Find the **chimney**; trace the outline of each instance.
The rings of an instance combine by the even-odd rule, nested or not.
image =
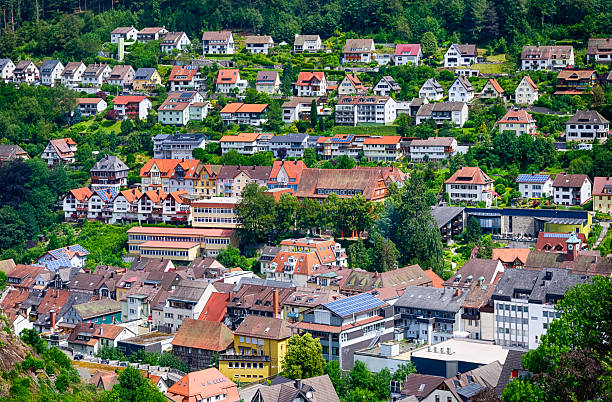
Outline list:
[[[50,310],[49,315],[50,313],[50,324],[52,332],[55,328],[56,320],[56,314],[54,310]]]
[[[460,289],[456,289],[455,293],[455,297],[459,297],[461,295],[461,291]]]
[[[279,290],[275,289],[273,291],[273,316],[276,318],[280,318],[279,311],[279,304],[278,291]]]

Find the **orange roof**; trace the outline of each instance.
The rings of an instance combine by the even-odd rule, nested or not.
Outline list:
[[[324,80],[325,78],[325,73],[323,72],[300,72],[298,76],[297,82],[296,85],[299,86],[308,86],[312,85],[312,80],[315,79],[320,82]]]
[[[151,190],[144,193],[143,196],[149,198],[150,201],[154,203],[158,203],[164,200],[167,196],[167,194],[162,190],[159,189],[155,190]]]
[[[126,105],[130,103],[139,103],[143,101],[143,100],[148,98],[145,96],[116,96],[113,100],[113,104],[116,105]]]
[[[160,177],[165,178],[172,178],[174,175],[179,165],[184,171],[184,179],[193,179],[198,177],[198,166],[201,161],[194,159],[181,160],[177,159],[149,159],[141,169],[140,172],[140,177],[148,177],[154,164],[160,172]]]
[[[228,293],[219,293],[215,292],[211,294],[198,319],[208,321],[222,322],[225,316],[227,304],[229,302],[230,294]]]
[[[18,314],[22,304],[29,298],[30,292],[28,289],[13,289],[8,292],[0,304],[0,306],[5,313],[8,317],[10,321],[14,321]]]
[[[153,226],[151,227],[133,227],[128,230],[128,234],[146,234],[157,235],[193,237],[194,236],[219,237],[228,237],[234,234],[235,231],[230,229],[213,229],[191,228],[182,228],[160,227]]]
[[[275,202],[279,202],[281,195],[286,193],[292,195],[294,195],[295,191],[293,189],[289,188],[278,188],[274,189],[271,189],[267,191],[266,190],[266,194],[271,195],[274,199]]]
[[[257,140],[261,134],[259,133],[240,133],[236,135],[229,135],[223,136],[220,140],[220,142],[244,142],[248,143],[253,142]]]
[[[87,187],[81,187],[83,188],[72,189],[69,193],[73,195],[77,200],[81,201],[85,201],[89,199],[93,194],[93,192]]]
[[[532,89],[536,90],[538,89],[537,86],[530,77],[530,76],[526,75],[528,76],[524,76],[525,81],[532,87]]]
[[[355,73],[349,73],[345,75],[347,76],[346,77],[356,89],[361,90],[365,90],[365,87],[359,79]]]
[[[172,346],[179,346],[207,350],[219,352],[224,351],[232,345],[234,337],[232,332],[226,325],[221,322],[204,320],[198,320],[187,318],[182,321],[181,325],[172,342]]]
[[[432,286],[436,288],[443,288],[443,279],[438,276],[432,269],[430,269],[423,272],[432,280]]]
[[[535,123],[535,119],[526,110],[520,109],[516,110],[511,108],[497,123],[510,124],[526,124]]]
[[[191,81],[199,71],[197,68],[193,68],[187,69],[181,66],[173,66],[169,79],[169,81]]]
[[[219,84],[235,84],[237,81],[240,74],[238,69],[221,69],[223,70],[219,70],[219,71],[216,83]]]
[[[314,273],[314,266],[325,264],[318,257],[317,253],[313,252],[302,252],[280,251],[271,262],[277,264],[276,271],[282,273],[285,269],[285,265],[292,256],[297,261],[293,273],[296,275],[310,275]],[[335,258],[329,261],[330,262],[336,261]]]
[[[493,183],[493,180],[488,176],[478,167],[462,167],[453,174],[445,183],[450,184],[478,184],[485,185],[483,184]]]
[[[201,245],[197,242],[168,241],[147,241],[140,244],[139,245],[140,248],[161,248],[184,249],[190,249]]]
[[[244,104],[238,109],[237,113],[263,113],[268,106],[268,104]]]
[[[77,98],[77,104],[97,104],[104,100],[101,98]]]
[[[177,382],[169,388],[167,392],[171,395],[173,400],[179,400],[185,402],[194,402],[211,398],[225,394],[225,399],[229,401],[239,401],[240,397],[238,392],[237,385],[225,376],[217,369],[213,367],[204,370],[192,372],[187,374]]]
[[[517,258],[524,264],[527,260],[530,250],[527,248],[495,248],[493,250],[492,259],[497,259],[504,263],[513,263]]]
[[[271,173],[270,174],[270,179],[277,177],[281,169],[284,169],[290,179],[295,179],[295,183],[299,184],[300,179],[302,172],[306,167],[303,161],[274,161]]]
[[[52,310],[59,312],[63,307],[68,300],[70,296],[70,291],[62,289],[49,289],[42,300],[37,308],[37,313],[42,314],[48,314]]]
[[[140,190],[136,188],[125,190],[124,190],[120,192],[128,202],[132,202],[141,198],[142,194]]]
[[[393,145],[399,143],[401,140],[401,136],[382,136],[380,137],[369,137],[365,139],[364,144],[365,145],[370,144],[374,144]]]
[[[556,79],[569,80],[578,80],[591,79],[595,74],[595,70],[578,70],[569,69],[565,70],[561,70],[558,75]]]
[[[243,104],[243,103],[238,102],[236,103],[227,103],[225,107],[224,106],[220,112],[221,113],[234,113],[238,111],[239,109]]]
[[[492,85],[495,90],[500,94],[504,92],[504,90],[501,86],[496,79],[492,78],[488,80]]]

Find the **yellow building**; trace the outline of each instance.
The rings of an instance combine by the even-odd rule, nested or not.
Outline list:
[[[595,177],[594,180],[592,196],[593,202],[593,211],[605,213],[612,213],[612,177]]]
[[[590,213],[586,213],[586,219],[582,219],[562,218],[553,218],[544,224],[544,231],[547,232],[564,233],[577,232],[582,233],[588,238],[591,229],[592,221],[592,217]]]
[[[217,196],[217,176],[221,167],[220,165],[213,165],[205,164],[200,172],[200,179],[195,181],[194,182],[194,194],[208,198]]]
[[[133,91],[141,91],[143,92],[148,91],[162,84],[162,80],[160,74],[156,69],[152,68],[139,68],[135,73],[133,81]]]
[[[231,380],[243,382],[253,382],[279,374],[282,370],[282,362],[288,347],[288,341],[291,335],[291,330],[286,320],[279,318],[248,315],[234,332],[234,348],[228,353],[219,356],[219,370]]]
[[[241,200],[235,197],[215,197],[213,198],[195,201],[191,204],[192,218],[192,227],[199,227],[233,229],[238,227],[239,220],[236,214],[236,206]]]

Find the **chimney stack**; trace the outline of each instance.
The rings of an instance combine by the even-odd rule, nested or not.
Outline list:
[[[456,289],[455,294],[456,297],[459,297],[461,295],[461,291],[460,289]]]
[[[56,314],[54,310],[50,310],[49,315],[50,313],[50,324],[52,332],[55,328],[56,322]]]
[[[273,291],[273,316],[276,318],[280,318],[279,311],[279,304],[278,291],[279,290],[275,289]]]

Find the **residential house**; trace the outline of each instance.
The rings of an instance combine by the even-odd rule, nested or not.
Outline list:
[[[217,176],[217,196],[240,197],[242,190],[247,183],[254,182],[261,186],[266,186],[271,173],[272,167],[268,166],[238,166],[224,165],[221,168]]]
[[[467,102],[471,101],[474,97],[474,89],[472,85],[468,79],[460,75],[451,86],[449,90],[449,102]]]
[[[193,227],[220,228],[225,228],[234,229],[238,227],[240,222],[237,216],[236,206],[241,200],[235,197],[214,197],[207,199],[202,199],[191,203]]]
[[[506,270],[497,285],[492,297],[494,303],[496,344],[508,347],[530,350],[537,348],[543,335],[545,335],[553,319],[560,317],[560,312],[556,311],[555,306],[564,296],[567,291],[574,286],[586,282],[589,278],[581,273],[574,273],[570,270],[559,268],[545,268],[540,270],[522,269],[510,269]]]
[[[241,399],[239,395],[237,385],[215,368],[212,367],[207,369],[188,373],[167,390],[166,395],[169,400],[181,402],[204,401],[214,401],[223,400],[229,402],[239,402]]]
[[[170,85],[170,91],[174,92],[191,91],[198,90],[201,84],[204,80],[197,66],[173,66],[168,82]]]
[[[531,249],[525,248],[493,248],[492,259],[497,260],[501,262],[505,269],[512,268],[516,268],[520,269],[524,267]]]
[[[103,298],[101,299],[92,301],[85,303],[73,305],[70,311],[66,313],[65,321],[68,323],[72,323],[76,324],[81,322],[103,324],[112,324],[121,322],[121,302],[107,298]]]
[[[581,95],[587,93],[591,93],[592,88],[598,84],[596,70],[565,69],[560,71],[557,77],[557,82],[556,89],[554,93],[556,95]]]
[[[208,281],[200,280],[181,280],[179,283],[168,297],[163,308],[163,319],[159,322],[153,322],[159,328],[164,328],[166,332],[177,332],[182,325],[185,319],[189,318],[197,320],[213,291],[213,286]]]
[[[383,76],[375,86],[374,85],[373,91],[375,95],[382,96],[391,96],[392,93],[399,93],[402,89],[392,76]]]
[[[467,294],[459,290],[453,291],[431,287],[413,287],[403,293],[393,306],[395,314],[399,317],[394,326],[403,332],[404,338],[428,343],[426,344],[433,345],[453,338],[455,333],[461,330],[461,318],[462,306]]]
[[[317,289],[309,287],[298,287],[282,302],[282,307],[283,311],[282,316],[291,323],[302,321],[304,312],[320,306],[327,303],[344,298],[344,296],[332,290],[319,288]]]
[[[209,111],[214,109],[210,101],[206,101],[202,102],[195,102],[189,105],[189,117],[190,121],[204,121],[208,115]]]
[[[94,194],[88,187],[79,188],[70,190],[63,200],[63,209],[66,221],[75,220],[79,220],[87,216],[89,198]]]
[[[430,137],[427,139],[420,139],[412,140],[409,147],[410,151],[410,157],[411,161],[416,162],[443,161],[456,154],[458,145],[456,139],[453,137]]]
[[[354,352],[372,346],[378,342],[393,339],[394,321],[393,307],[370,293],[362,293],[356,295],[333,301],[311,309],[304,312],[302,321],[296,323],[291,326],[301,333],[308,332],[321,341],[323,357],[328,361],[338,361],[340,366],[344,370],[350,370],[354,364],[353,356]]]
[[[107,102],[101,98],[77,98],[77,106],[82,117],[87,117],[94,116],[106,110],[107,106]]]
[[[102,275],[79,272],[72,279],[69,284],[69,290],[74,294],[83,294],[89,298],[81,303],[84,303],[90,301],[95,297],[100,297],[109,298],[113,295],[109,286],[113,287],[115,281],[109,281]]]
[[[371,161],[388,161],[395,162],[403,158],[403,150],[401,147],[401,136],[381,136],[377,137],[371,136],[366,138],[363,144],[363,151],[364,157]]]
[[[33,327],[32,322],[29,320],[27,311],[24,311],[23,306],[30,296],[30,290],[26,288],[21,288],[17,289],[10,289],[0,302],[0,306],[9,322],[10,326],[6,325],[16,334],[20,334],[25,329],[32,329]]]
[[[258,53],[269,54],[270,49],[274,48],[274,40],[269,36],[266,35],[262,36],[247,36],[245,40],[246,51],[250,53],[256,54]]]
[[[397,117],[396,112],[396,103],[394,99],[390,97],[380,96],[369,96],[346,96],[341,98],[335,108],[335,123],[338,125],[348,125],[355,126],[365,124],[375,124],[388,125],[393,123]]]
[[[534,251],[552,252],[567,255],[568,251],[568,245],[567,241],[572,234],[573,233],[579,242],[573,246],[579,251],[588,251],[588,244],[587,239],[584,233],[576,232],[557,233],[540,231],[538,234]]]
[[[163,38],[161,42],[161,49],[163,53],[169,54],[176,50],[180,53],[192,44],[185,32],[168,32]]]
[[[99,64],[95,63],[87,66],[82,75],[82,79],[81,81],[83,86],[100,87],[106,80],[110,76],[111,70],[108,64]]]
[[[612,63],[612,38],[590,38],[588,42],[587,50],[586,55],[587,60],[587,64],[592,62],[599,63],[608,64]]]
[[[446,191],[449,195],[449,203],[464,203],[473,204],[484,203],[486,207],[492,206],[494,187],[493,188],[494,181],[478,167],[462,167],[453,174],[449,179],[445,181]]]
[[[168,125],[186,125],[191,119],[191,115],[192,107],[196,109],[196,105],[203,104],[203,99],[201,93],[194,91],[188,91],[186,92],[171,92],[158,109],[158,122]]]
[[[204,149],[206,144],[206,135],[199,133],[178,133],[176,134],[159,134],[153,137],[153,158],[158,159],[193,159],[193,149],[200,148]]]
[[[309,135],[304,133],[290,133],[283,135],[277,135],[271,138],[269,144],[269,150],[273,152],[274,156],[279,159],[283,159],[286,157],[291,157],[298,158],[303,157],[304,151],[308,147],[308,142],[307,142]]]
[[[284,123],[291,123],[295,121],[302,120],[310,121],[310,114],[312,107],[312,101],[315,101],[317,113],[321,113],[323,109],[323,103],[320,97],[291,97],[290,99],[282,104],[282,117]]]
[[[468,67],[477,62],[478,53],[476,45],[468,44],[452,44],[447,51],[444,56],[444,67],[459,67],[463,66]]]
[[[504,90],[495,78],[490,78],[485,85],[479,95],[479,98],[486,99],[495,99],[500,98],[503,100],[505,99]]]
[[[13,269],[7,273],[7,285],[13,288],[27,290],[33,290],[37,283],[41,281],[39,277],[44,274],[51,273],[44,266],[40,266],[17,264],[14,269]]]
[[[113,101],[114,110],[118,111],[118,116],[122,119],[128,119],[132,120],[137,119],[142,120],[146,120],[152,105],[152,103],[147,96],[127,95],[125,96],[116,96]]]
[[[306,167],[303,161],[290,161],[279,160],[274,161],[267,185],[269,189],[290,189],[296,192],[300,182],[302,172]]]
[[[248,80],[241,79],[240,75],[240,71],[237,69],[222,69],[219,70],[216,82],[216,91],[220,93],[243,93],[249,86]]]
[[[521,64],[523,70],[561,70],[575,65],[573,46],[539,46],[523,46],[520,58]]]
[[[327,91],[328,84],[324,72],[300,72],[295,86],[296,86],[297,94],[300,97],[304,97],[325,96]]]
[[[108,391],[112,391],[113,386],[120,383],[117,378],[117,373],[105,371],[97,370],[91,377],[88,382],[88,383],[93,385],[97,388],[101,390]]]
[[[146,43],[150,41],[162,39],[168,32],[164,27],[147,27],[140,30],[137,34],[137,38],[138,42],[142,43]]]
[[[139,200],[142,195],[139,189],[135,188],[121,191],[115,198],[113,202],[113,219],[118,223],[135,221],[138,220],[138,212]]]
[[[452,244],[454,238],[463,232],[466,219],[465,208],[461,207],[437,206],[432,209],[432,215],[440,231],[443,243]]]
[[[150,91],[155,88],[162,85],[161,77],[158,71],[154,68],[147,68],[141,67],[134,73],[134,77],[132,83],[132,87],[133,91],[138,92],[146,92]]]
[[[611,134],[610,131],[609,121],[605,118],[596,110],[578,110],[566,123],[566,141],[590,142],[597,141],[599,144],[605,142]]]
[[[262,70],[257,72],[257,75],[255,83],[255,89],[259,92],[270,94],[279,94],[281,82],[278,71],[268,70]]]
[[[264,145],[260,143],[260,139],[265,134],[259,133],[240,133],[236,135],[226,135],[221,138],[219,142],[221,146],[222,153],[224,154],[232,150],[234,150],[240,154],[247,155],[253,155],[264,150]],[[223,109],[227,109],[227,107]]]
[[[366,87],[363,85],[355,73],[347,73],[340,83],[338,87],[338,95],[362,94],[367,91]]]
[[[537,85],[533,81],[530,76],[526,75],[522,79],[517,87],[515,91],[515,102],[518,104],[525,104],[532,105],[537,101],[539,97],[539,93]]]
[[[592,197],[593,199],[593,210],[598,212],[605,213],[612,213],[612,177],[595,177],[594,180]]]
[[[13,71],[13,82],[21,84],[25,83],[28,84],[32,84],[40,80],[40,74],[39,70],[33,62],[29,60],[21,60],[15,67]]]
[[[172,353],[189,367],[190,372],[205,369],[211,367],[213,363],[211,360],[214,353],[223,353],[232,345],[234,338],[232,331],[224,324],[220,322],[208,321],[189,318],[185,318],[172,342]]]
[[[395,47],[395,51],[393,56],[393,60],[395,65],[404,65],[408,64],[419,65],[422,63],[423,54],[422,53],[420,44],[397,44]]]
[[[384,301],[390,300],[385,295],[390,294],[396,299],[408,289],[414,286],[433,286],[433,281],[417,264],[399,268],[395,268],[382,273],[374,272],[369,272],[362,269],[354,268],[350,270],[345,274],[341,270],[337,271],[330,271],[338,274],[337,278],[344,277],[339,282],[339,292],[346,296],[351,296],[367,292],[372,294]],[[318,277],[320,283],[322,278],[332,276],[323,274]],[[388,302],[390,305],[394,302]]]
[[[199,172],[201,169],[201,164],[199,160],[189,159],[184,160],[166,159],[149,159],[140,170],[141,184],[141,189],[145,192],[160,189],[167,194],[175,191],[184,190],[191,194],[193,193],[194,185],[194,181],[199,179]]]
[[[204,164],[200,174],[199,180],[195,182],[194,194],[198,195],[201,197],[212,197],[217,195],[217,177],[219,172],[221,168],[221,165],[216,165]]]
[[[41,159],[45,160],[48,165],[54,166],[61,163],[66,164],[71,164],[75,162],[74,155],[77,149],[77,144],[70,138],[49,140],[48,144],[41,155]]]
[[[550,175],[544,174],[537,174],[533,173],[531,174],[519,174],[516,180],[518,187],[518,189],[521,193],[521,197],[526,199],[535,198],[553,197],[553,179]]]
[[[343,56],[342,63],[369,63],[375,60],[376,56],[376,51],[373,39],[347,39],[343,49]]]
[[[423,98],[432,101],[438,101],[442,99],[444,95],[443,87],[433,78],[429,78],[421,87],[419,90],[419,98]]]
[[[321,39],[319,35],[301,35],[295,34],[293,49],[293,53],[303,53],[307,52],[310,53],[314,53],[322,50],[322,43]]]
[[[100,188],[102,189],[93,190],[93,194],[89,199],[88,203],[87,218],[90,219],[97,219],[106,222],[110,222],[112,219],[113,203],[114,199],[117,195],[117,190],[110,188]]]
[[[138,32],[137,28],[131,27],[119,27],[111,31],[111,43],[116,44],[120,43],[119,42],[121,38],[126,42],[132,42],[136,41]]]
[[[3,82],[7,83],[13,81],[13,72],[15,68],[14,64],[10,59],[6,58],[0,58],[0,78]]]
[[[0,164],[7,162],[11,162],[19,159],[24,160],[29,159],[29,155],[18,145],[0,144]]]
[[[54,271],[61,267],[75,267],[84,268],[87,257],[90,253],[79,244],[74,244],[72,245],[52,250],[46,252],[37,260],[36,264],[44,267],[51,271]]]
[[[231,297],[226,306],[227,311],[226,314],[225,323],[232,329],[236,329],[247,316],[274,317],[287,318],[282,315],[285,311],[280,309],[284,302],[294,291],[295,285],[290,282],[284,282],[264,280],[257,278],[246,278],[236,285],[231,290]]]
[[[119,86],[122,89],[126,89],[131,87],[135,76],[135,72],[131,65],[115,65],[112,70],[106,81],[107,84]]]
[[[449,122],[454,124],[457,126],[462,127],[468,119],[468,107],[466,102],[443,102],[439,103],[425,103],[420,106],[416,115],[416,125],[422,124],[425,120],[432,119],[439,125]]]
[[[45,60],[41,66],[40,71],[40,77],[42,85],[51,86],[55,86],[56,83],[60,83],[62,74],[64,70],[64,65],[58,60]]]
[[[89,356],[93,356],[99,350],[98,340],[94,337],[94,333],[96,330],[96,324],[89,322],[78,322],[68,338],[68,346],[72,349],[74,353],[80,353]]]
[[[555,177],[552,185],[553,189],[553,199],[556,204],[565,205],[583,205],[591,199],[592,189],[592,181],[586,174],[569,174],[561,173]]]
[[[514,132],[517,137],[524,134],[534,135],[537,134],[537,130],[536,121],[530,113],[523,109],[514,108],[511,109],[497,122],[499,127],[499,132],[510,131]]]
[[[260,386],[255,389],[252,397],[243,397],[246,402],[282,402],[301,401],[324,402],[339,402],[340,400],[328,375],[325,375],[293,381],[289,381],[267,386]]]
[[[267,121],[268,104],[248,104],[237,102],[228,104],[219,112],[222,120],[227,124],[238,124],[236,125],[244,124],[252,126],[260,126],[266,123]]]
[[[293,42],[293,53],[315,53],[319,51],[324,47],[321,41],[321,37],[318,35],[301,35],[295,34],[295,39]]]
[[[90,171],[91,185],[92,189],[101,188],[113,188],[118,191],[122,187],[127,187],[127,178],[129,170],[128,166],[116,156],[106,154],[92,167]]]
[[[235,44],[232,32],[230,31],[205,31],[202,36],[202,44],[204,57],[207,54],[235,54]]]
[[[70,88],[76,88],[81,84],[83,75],[86,69],[87,68],[83,62],[79,61],[77,62],[71,62],[67,63],[64,69],[61,74],[61,84]]]

